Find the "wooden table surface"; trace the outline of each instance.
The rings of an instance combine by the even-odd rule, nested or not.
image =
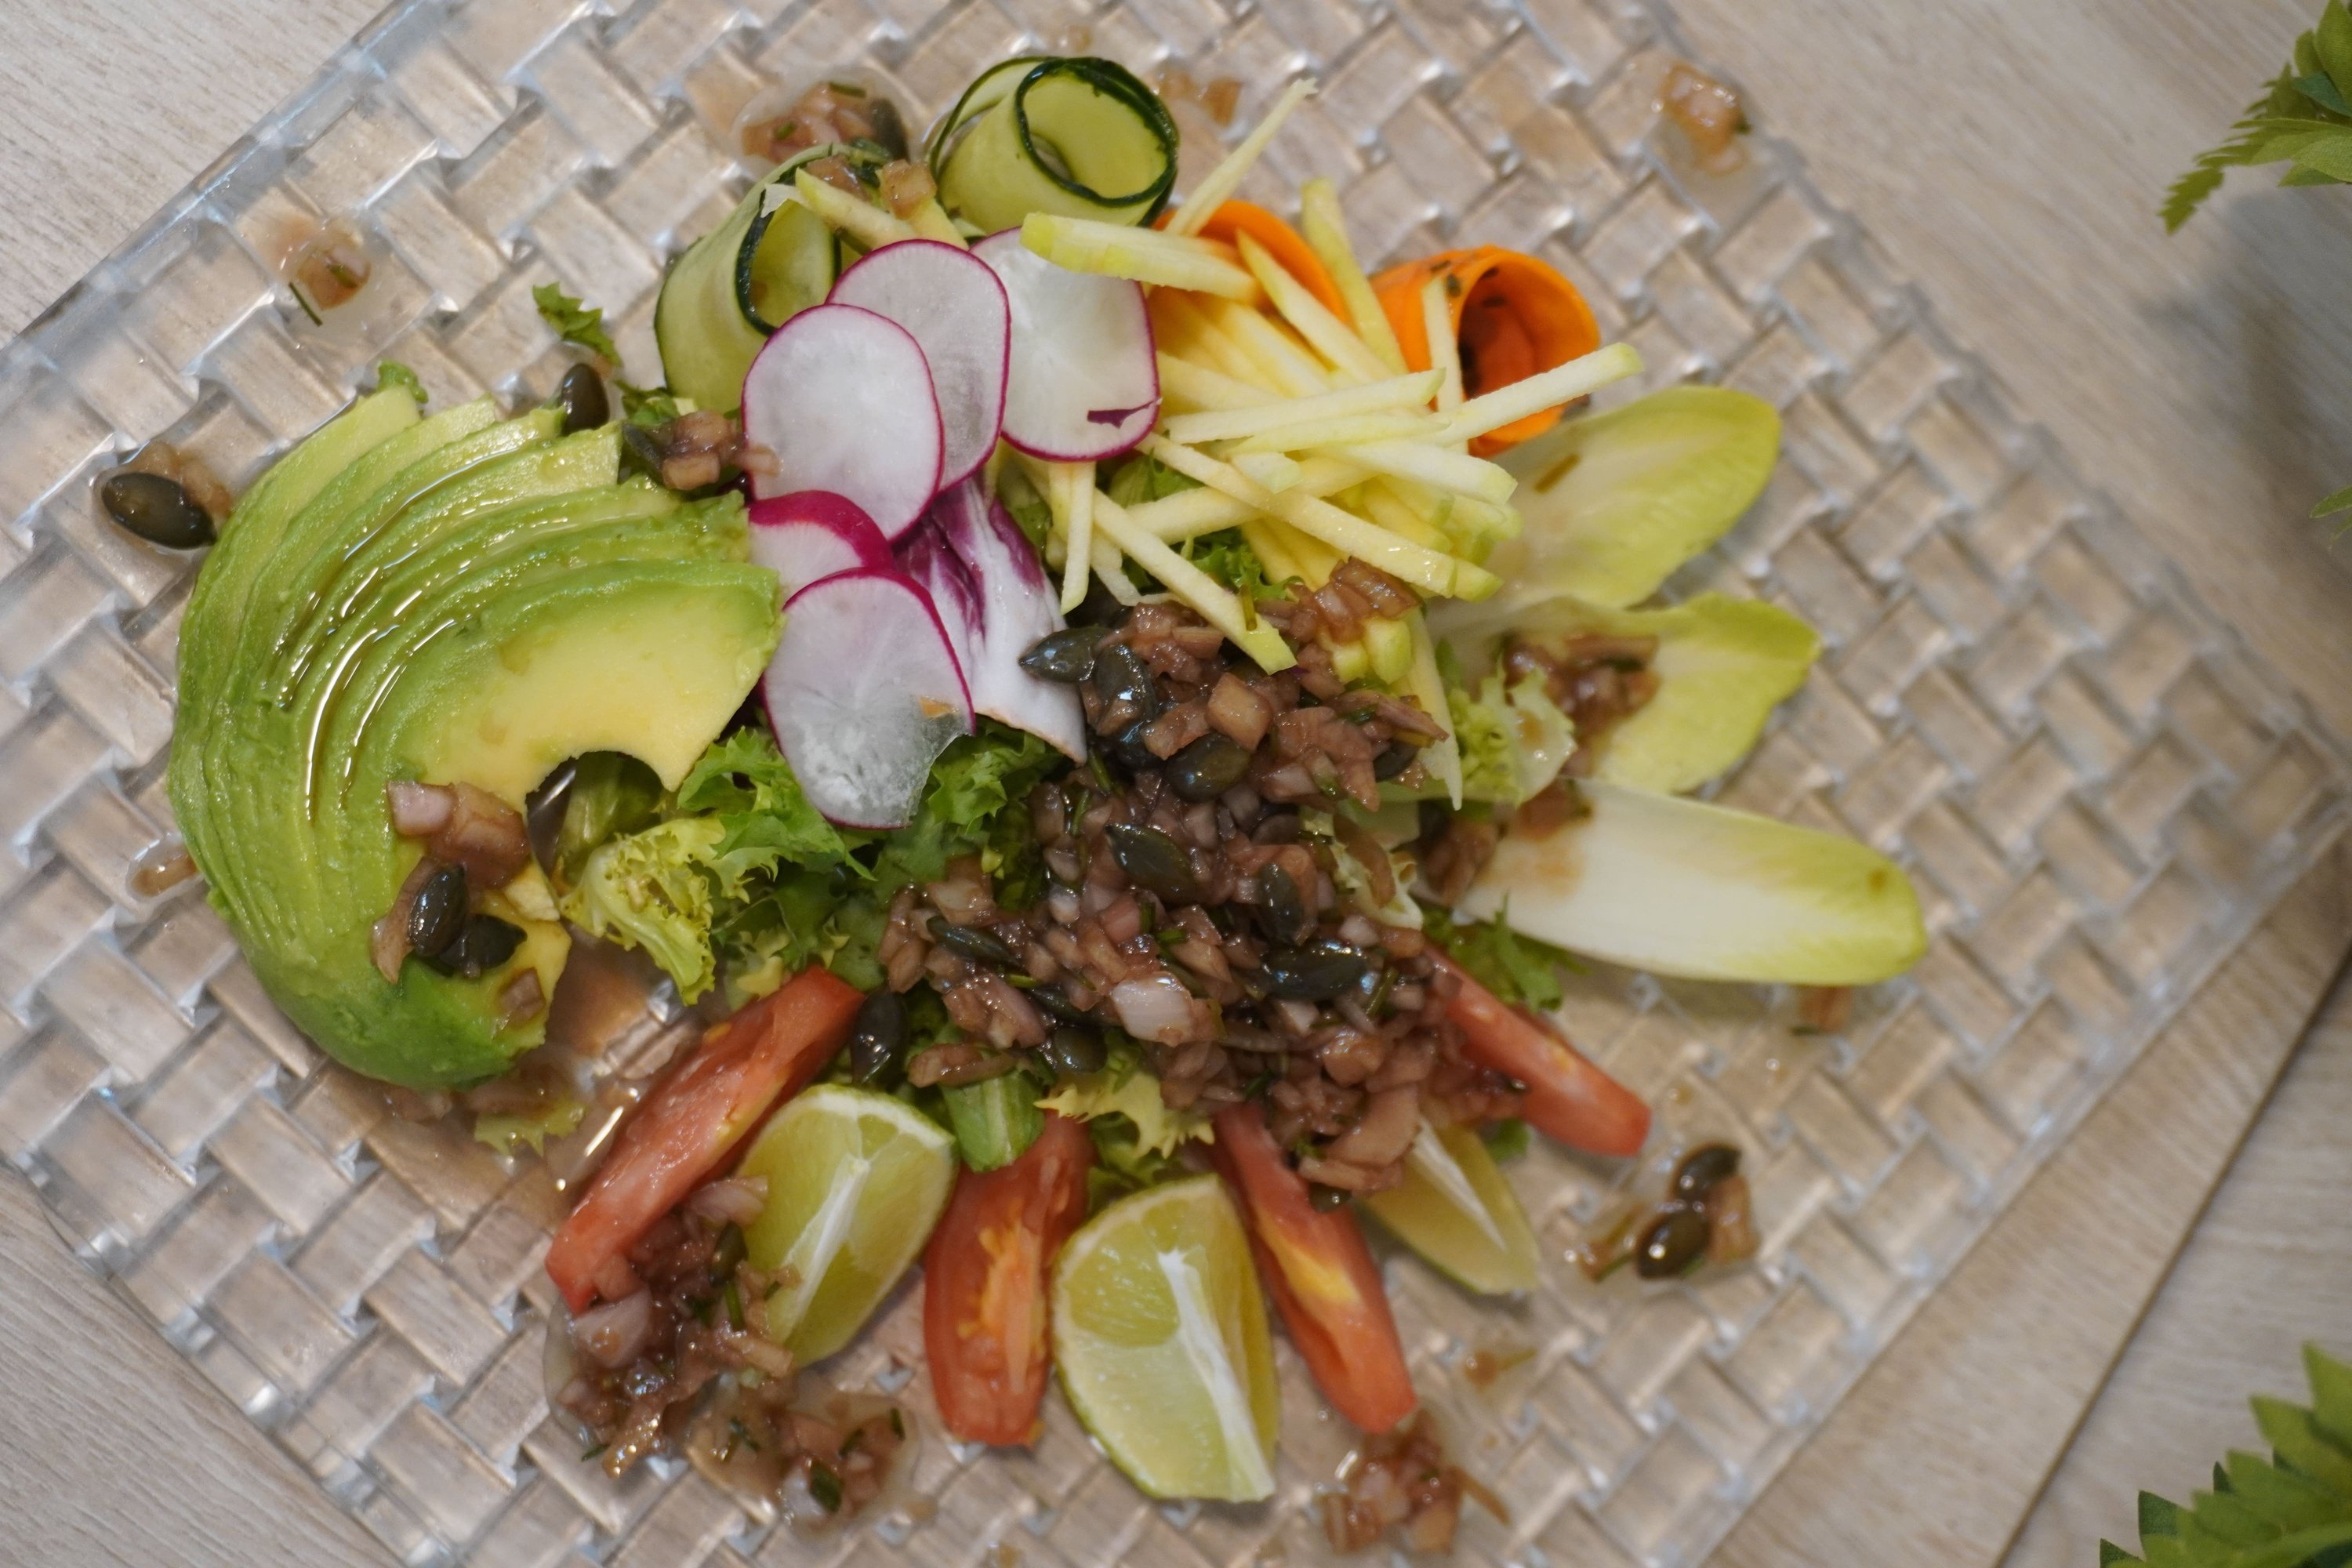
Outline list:
[[[1742,82],[1756,119],[1800,147],[1828,198],[1853,212],[1997,377],[2342,733],[2352,733],[2352,559],[2302,512],[2352,475],[2352,193],[2276,191],[2245,174],[2183,236],[2166,240],[2151,215],[2164,185],[2275,70],[2317,0],[1676,0],[1696,47]],[[2091,1564],[2100,1533],[2126,1539],[2138,1486],[2185,1495],[2227,1447],[2254,1441],[2246,1394],[2300,1391],[2295,1346],[2314,1336],[2352,1353],[2352,995],[2328,994],[2352,927],[2352,850],[2315,868],[2037,1179],[1717,1553],[1719,1563]],[[0,1433],[0,1563],[358,1564],[384,1560],[367,1537],[56,1243],[23,1183],[0,1177],[0,1381],[19,1401]],[[7,0],[0,14],[0,334],[20,328],[372,16],[378,0]]]

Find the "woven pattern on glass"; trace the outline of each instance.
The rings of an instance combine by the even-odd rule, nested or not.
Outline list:
[[[1590,1566],[1701,1558],[2090,1105],[2344,824],[2352,766],[2301,705],[2068,468],[1765,137],[1731,175],[1697,174],[1651,108],[1675,39],[1657,13],[1592,0],[415,0],[394,10],[0,356],[0,1152],[33,1182],[85,1259],[405,1563],[691,1568],[811,1563],[1228,1563],[1321,1556],[1311,1496],[1347,1447],[1286,1349],[1281,1493],[1259,1508],[1153,1506],[1101,1461],[1056,1397],[1034,1452],[984,1456],[945,1443],[931,1422],[910,1293],[836,1364],[841,1382],[906,1392],[926,1429],[899,1506],[856,1531],[813,1542],[761,1522],[696,1476],[660,1465],[613,1483],[547,1415],[540,1382],[551,1184],[447,1131],[393,1120],[275,1013],[195,889],[139,897],[130,869],[171,827],[162,781],[187,561],[144,548],[100,519],[91,479],[142,440],[167,436],[238,485],[335,408],[379,356],[404,360],[439,399],[544,395],[568,362],[533,311],[530,286],[554,277],[608,310],[640,379],[654,379],[649,324],[663,255],[720,215],[740,181],[722,129],[763,82],[864,68],[927,117],[979,66],[1016,48],[1081,48],[1242,84],[1242,123],[1302,68],[1325,85],[1276,141],[1248,195],[1286,205],[1296,179],[1333,174],[1368,257],[1408,256],[1463,236],[1539,251],[1583,284],[1608,330],[1643,350],[1649,385],[1720,378],[1782,409],[1788,458],[1753,513],[1672,586],[1772,597],[1822,629],[1828,656],[1722,798],[1859,836],[1903,859],[1927,899],[1936,945],[1913,977],[1862,996],[1841,1035],[1800,1033],[1788,994],[1593,971],[1574,979],[1568,1026],[1680,1130],[1735,1135],[1748,1147],[1765,1247],[1759,1266],[1671,1286],[1586,1285],[1561,1255],[1611,1194],[1611,1173],[1546,1149],[1512,1171],[1551,1258],[1546,1289],[1508,1308],[1470,1302],[1408,1258],[1388,1269],[1418,1382],[1462,1458],[1509,1505],[1509,1523],[1469,1512],[1462,1560]],[[313,327],[267,265],[303,226],[343,217],[375,259],[362,301]],[[1477,1352],[1517,1365],[1484,1390],[1464,1374]],[[1189,110],[1195,177],[1217,128]]]

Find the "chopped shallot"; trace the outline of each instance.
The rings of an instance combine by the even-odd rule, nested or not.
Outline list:
[[[406,838],[425,838],[440,831],[448,823],[457,804],[456,791],[448,787],[402,780],[386,784],[386,798],[394,831]]]
[[[748,1226],[758,1219],[767,1202],[768,1187],[766,1177],[745,1177],[711,1182],[696,1190],[684,1205],[689,1211],[719,1223]]]
[[[573,1340],[580,1348],[607,1369],[617,1370],[633,1363],[646,1342],[653,1330],[653,1303],[650,1292],[641,1288],[633,1294],[583,1312],[573,1322]]]

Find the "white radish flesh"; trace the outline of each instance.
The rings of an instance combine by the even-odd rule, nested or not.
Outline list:
[[[1003,416],[1010,363],[1012,327],[1006,291],[992,269],[960,247],[931,240],[916,239],[889,244],[871,252],[843,273],[831,292],[830,302],[870,310],[900,326],[916,340],[928,362],[945,433],[940,489],[950,487],[978,471],[995,446]]]
[[[899,547],[904,568],[930,592],[959,657],[975,712],[1037,735],[1077,761],[1087,754],[1082,710],[1075,688],[1041,679],[1020,668],[1020,658],[1041,638],[1066,626],[1052,585],[1029,542],[979,480],[970,480],[939,497],[922,526]]]
[[[1127,280],[1065,270],[1026,248],[1018,229],[1001,232],[977,243],[971,252],[993,269],[1007,292],[1012,321],[1012,354],[1002,435],[1021,450],[1049,460],[1076,462],[1110,458],[1133,448],[1150,433],[1159,415],[1160,389],[1150,322],[1140,287]]]
[[[951,741],[973,730],[972,710],[951,643],[929,596],[913,580],[896,571],[860,570],[834,575],[799,592],[786,605],[783,635],[763,681],[763,696],[779,743],[812,804],[835,823],[877,830],[905,826],[915,814],[935,758]]]
[[[750,510],[750,552],[753,562],[777,572],[787,597],[824,578],[845,571],[894,566],[890,545],[862,508],[842,497],[824,491],[799,491],[753,502]]]
[[[827,304],[799,311],[768,339],[745,377],[742,407],[745,438],[776,454],[776,470],[752,479],[753,494],[760,499],[814,489],[838,494],[864,510],[887,540],[911,528],[939,488],[945,437],[929,364],[917,340],[903,328],[878,314],[852,306]]]

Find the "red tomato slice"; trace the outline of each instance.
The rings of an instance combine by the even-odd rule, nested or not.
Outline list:
[[[709,1032],[692,1055],[655,1089],[629,1121],[585,1194],[555,1234],[545,1268],[575,1312],[596,1299],[595,1278],[721,1163],[772,1105],[805,1088],[842,1045],[865,998],[859,991],[821,968],[812,967]]]
[[[1240,1200],[1261,1276],[1288,1332],[1322,1393],[1343,1415],[1370,1433],[1385,1432],[1412,1414],[1418,1403],[1383,1283],[1352,1214],[1343,1208],[1320,1213],[1313,1207],[1307,1182],[1287,1163],[1268,1131],[1259,1106],[1245,1102],[1219,1111],[1210,1156]]]
[[[1047,1111],[1043,1132],[1016,1162],[987,1173],[965,1170],[927,1248],[924,1262],[924,1336],[936,1401],[947,1429],[959,1439],[997,1445],[1029,1445],[1040,1435],[1038,1413],[1049,1372],[1047,1271],[1061,1246],[1087,1216],[1087,1175],[1094,1162],[1093,1142],[1081,1122]]]
[[[1539,1131],[1574,1148],[1607,1156],[1628,1157],[1639,1152],[1647,1138],[1652,1112],[1646,1103],[1578,1052],[1563,1038],[1495,996],[1451,959],[1433,948],[1432,958],[1460,983],[1460,990],[1449,1007],[1449,1016],[1465,1030],[1466,1055],[1479,1065],[1506,1074],[1527,1086],[1524,1118]]]

